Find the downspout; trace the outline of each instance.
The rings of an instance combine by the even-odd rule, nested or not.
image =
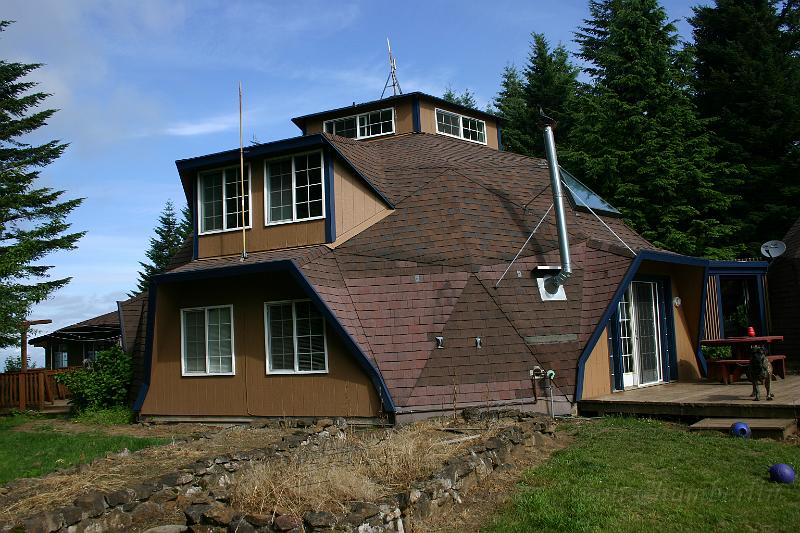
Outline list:
[[[564,199],[553,131],[552,127],[556,122],[541,113],[544,124],[543,135],[551,181],[551,186],[555,211],[561,264],[561,270],[554,276],[547,277],[544,281],[544,286],[548,293],[555,294],[572,274],[572,270],[564,204]]]

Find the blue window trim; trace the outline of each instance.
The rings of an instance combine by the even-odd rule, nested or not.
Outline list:
[[[289,273],[326,319],[327,324],[338,334],[351,354],[370,378],[385,410],[390,413],[394,413],[396,409],[393,399],[380,371],[371,361],[341,324],[319,295],[312,284],[292,260],[280,260],[271,262],[232,266],[205,270],[163,274],[154,277],[150,283],[144,364],[144,380],[133,407],[134,411],[140,411],[149,389],[151,375],[153,336],[157,301],[156,297],[159,286],[163,284],[190,281],[213,279],[258,273],[281,271]]]
[[[503,151],[502,137],[502,129],[498,124],[497,129],[497,135],[498,149],[499,151]]]
[[[326,192],[326,208],[325,229],[326,243],[333,243],[336,239],[336,224],[335,203],[334,180],[334,159],[330,149],[324,149],[324,176]]]
[[[722,294],[721,285],[721,278],[718,273],[715,277],[717,292],[717,310],[719,329],[721,338],[725,337],[724,317],[722,312],[723,308]]]
[[[420,105],[419,95],[414,95],[412,99],[412,122],[413,124],[412,128],[414,133],[421,133],[421,128]]]
[[[198,203],[197,196],[198,192],[197,185],[197,180],[192,180],[192,198],[189,202],[189,204],[192,216],[193,240],[192,259],[198,259],[199,255],[199,236],[198,215],[196,206]]]
[[[706,316],[706,302],[708,290],[709,270],[708,264],[704,269],[701,293],[701,304],[699,325],[695,348],[697,356],[697,360],[701,371],[701,376],[707,377],[707,362],[702,353],[702,346],[701,342],[704,335]]]

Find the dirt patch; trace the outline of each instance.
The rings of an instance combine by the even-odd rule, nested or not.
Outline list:
[[[231,425],[223,425],[215,426],[211,425],[182,423],[176,424],[151,424],[107,425],[86,424],[67,419],[47,418],[45,419],[31,420],[12,429],[12,431],[25,432],[34,432],[43,430],[69,434],[92,433],[138,437],[171,438],[183,438],[214,433]]]
[[[173,443],[144,449],[133,453],[110,454],[106,457],[67,471],[54,473],[41,478],[30,478],[13,481],[0,491],[0,523],[13,522],[38,511],[56,508],[72,501],[76,496],[89,491],[113,491],[163,475],[199,459],[248,450],[279,440],[287,430],[241,426],[224,428],[204,426],[197,424],[179,424],[106,428],[110,431],[130,431],[129,435],[174,438]],[[77,430],[70,421],[62,424],[54,424],[53,428],[59,427],[63,431],[73,431]],[[53,420],[31,422],[53,424]],[[96,431],[99,426],[87,426]],[[189,436],[199,437],[185,440]]]

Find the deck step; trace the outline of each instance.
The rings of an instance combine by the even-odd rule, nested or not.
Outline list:
[[[706,418],[689,426],[689,431],[715,431],[728,432],[732,424],[736,422],[746,422],[750,427],[752,432],[752,436],[756,438],[767,438],[782,439],[797,432],[797,419],[768,418]]]

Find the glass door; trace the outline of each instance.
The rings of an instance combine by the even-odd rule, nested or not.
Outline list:
[[[633,281],[619,303],[618,313],[619,321],[619,353],[623,387],[628,388],[662,382],[662,355],[658,290],[658,284],[654,282]]]

